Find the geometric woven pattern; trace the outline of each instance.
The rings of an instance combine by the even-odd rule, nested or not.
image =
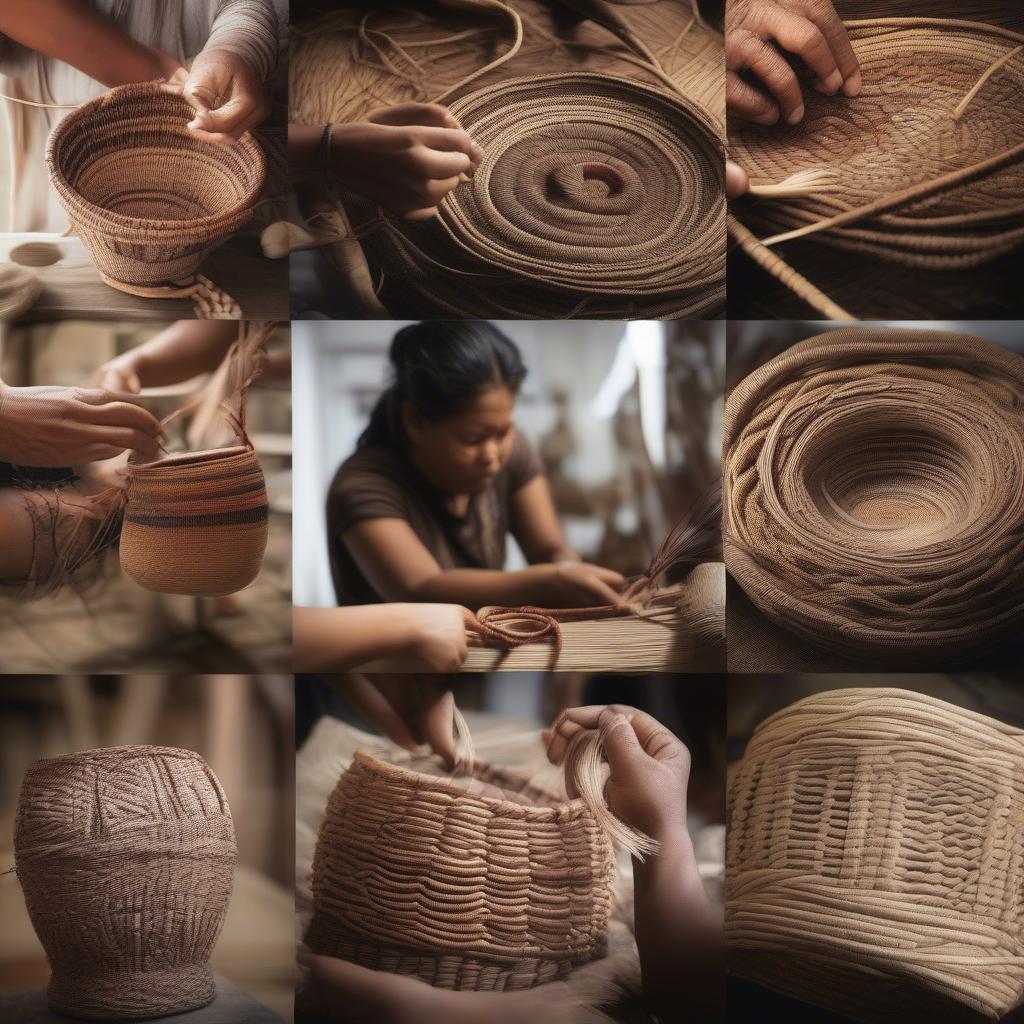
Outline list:
[[[896,689],[849,689],[809,696],[760,723],[729,786],[726,936],[731,970],[769,987],[866,1022],[906,1022],[908,1005],[915,1008],[914,1020],[972,1021],[997,1018],[1024,1000],[1024,732],[928,696]]]

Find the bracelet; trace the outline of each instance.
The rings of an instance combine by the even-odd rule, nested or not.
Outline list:
[[[324,172],[329,171],[331,151],[330,153],[333,128],[333,123],[327,123],[324,126],[318,146],[317,151],[317,158],[318,164]]]

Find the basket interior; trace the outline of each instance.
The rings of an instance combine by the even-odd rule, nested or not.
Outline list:
[[[263,183],[264,169],[256,144],[251,139],[229,146],[194,139],[185,128],[195,113],[181,96],[156,91],[112,96],[108,102],[87,107],[65,120],[54,156],[59,171],[71,192],[97,207],[124,217],[148,220],[189,221],[223,215],[252,204]]]

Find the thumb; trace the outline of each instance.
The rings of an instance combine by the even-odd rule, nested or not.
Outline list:
[[[613,781],[618,781],[626,773],[647,757],[629,720],[622,714],[607,709],[599,715],[598,724],[601,740],[611,771],[610,776]]]
[[[454,733],[454,698],[451,691],[446,691],[443,695],[427,707],[421,715],[420,724],[424,740],[443,760],[447,768],[451,769],[455,765],[456,755]]]

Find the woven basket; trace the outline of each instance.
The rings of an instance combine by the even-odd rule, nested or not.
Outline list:
[[[18,807],[15,840],[16,864],[31,920],[53,968],[47,996],[53,1011],[87,1019],[112,1020],[155,1017],[194,1009],[212,1002],[216,988],[207,962],[224,920],[231,889],[236,850],[232,818],[221,786],[202,758],[188,750],[146,746],[128,746],[87,751],[32,763],[25,774]]]
[[[47,148],[47,162],[51,183],[71,222],[105,281],[114,287],[141,287],[189,283],[212,248],[247,221],[265,180],[265,155],[249,133],[232,146],[194,140],[185,127],[195,112],[182,96],[162,91],[157,83],[119,86],[71,113],[52,131]]]
[[[176,454],[147,465],[130,467],[120,545],[120,562],[126,573],[147,590],[197,596],[230,594],[245,588],[258,574],[267,545],[269,505],[263,474],[256,453],[245,445],[203,452]]]
[[[330,796],[316,848],[312,877],[314,913],[305,941],[313,952],[336,956],[373,969],[414,976],[437,987],[461,990],[510,990],[527,988],[566,976],[574,966],[604,955],[612,894],[613,855],[609,839],[581,799],[566,801],[533,786],[522,776],[477,763],[471,779],[444,779],[389,765],[359,751]],[[482,784],[499,787],[505,798],[484,794]]]
[[[1024,999],[1024,732],[936,699],[897,689],[849,689],[811,696],[768,718],[757,728],[730,786],[727,864],[726,933],[732,971],[769,987],[866,1022],[995,1020]]]

